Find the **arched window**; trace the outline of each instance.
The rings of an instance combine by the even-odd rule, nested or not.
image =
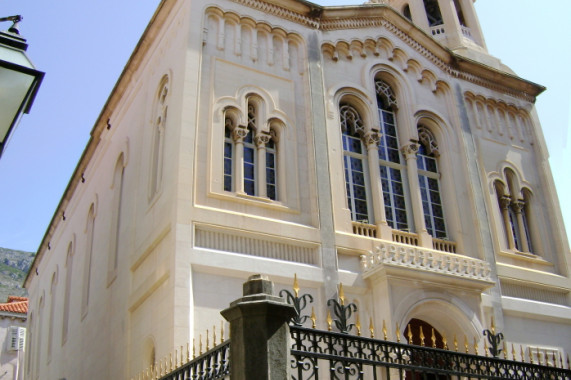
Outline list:
[[[401,156],[397,128],[397,124],[395,111],[397,104],[396,98],[390,86],[385,82],[381,80],[377,80],[375,84],[377,96],[377,102],[380,125],[380,129],[381,137],[378,149],[378,156],[386,219],[388,224],[394,229],[403,230],[409,229],[405,196],[405,184],[404,182],[406,166]]]
[[[248,99],[247,106],[247,126],[241,126],[237,125],[239,110],[232,108],[225,109],[224,157],[223,180],[223,191],[233,191],[253,196],[278,200],[280,185],[278,171],[279,169],[279,131],[274,120],[261,123],[261,108],[263,104],[259,98],[253,96]]]
[[[460,1],[458,0],[454,0],[454,3],[457,15],[459,22],[462,26],[467,26],[466,23],[461,6]]]
[[[55,308],[60,305],[56,305],[57,273],[57,271],[53,273],[52,278],[50,289],[50,311],[48,325],[48,336],[47,359],[48,364],[51,360],[52,354],[53,339],[54,319]]]
[[[266,169],[266,189],[267,197],[273,200],[277,199],[277,156],[277,139],[276,141],[277,134],[275,129],[270,129],[270,136],[266,145],[266,157],[265,163]]]
[[[505,169],[504,173],[506,181],[507,188],[501,181],[497,180],[494,185],[501,214],[508,249],[523,252],[531,252],[533,248],[529,223],[531,216],[530,206],[531,200],[531,192],[528,188],[520,189],[516,174],[512,169]]]
[[[119,256],[119,246],[121,222],[121,215],[123,192],[125,167],[124,166],[124,155],[121,154],[116,163],[113,178],[113,200],[111,213],[112,217],[110,239],[110,251],[108,267],[108,276],[107,280],[108,286],[115,277],[117,269]]]
[[[232,180],[234,173],[233,166],[234,168],[234,144],[233,137],[234,123],[232,119],[226,116],[225,121],[225,127],[224,150],[224,191],[233,191],[233,180]]]
[[[420,190],[426,228],[429,234],[434,237],[442,239],[447,238],[444,216],[440,193],[440,188],[439,181],[440,177],[437,160],[439,156],[437,141],[429,129],[419,124],[418,130],[419,142],[419,149],[417,153],[417,164]]]
[[[244,190],[247,195],[256,195],[256,146],[254,143],[254,139],[257,129],[257,123],[256,106],[252,103],[249,102],[247,115],[248,119],[247,126],[247,133],[243,140],[244,148],[243,164],[244,166]]]
[[[430,27],[441,25],[443,24],[443,20],[439,6],[438,0],[423,0],[426,13],[428,21]]]
[[[150,181],[149,188],[149,199],[153,199],[158,192],[160,188],[162,180],[163,172],[164,142],[168,107],[169,83],[169,78],[166,74],[161,80],[154,102],[154,106],[152,118],[153,136],[151,159]]]
[[[87,314],[89,301],[92,257],[94,240],[95,212],[95,205],[91,204],[88,214],[86,232],[87,234],[86,239],[84,271],[83,282],[83,286],[82,305],[81,309],[82,315],[82,320]]]
[[[373,223],[367,200],[368,195],[367,174],[367,152],[361,139],[364,129],[364,124],[359,113],[355,108],[348,104],[341,104],[340,109],[340,121],[341,123],[344,167],[347,198],[347,202],[351,215],[352,220],[367,223]]]
[[[64,303],[62,325],[62,345],[66,343],[67,339],[68,330],[69,322],[70,302],[71,288],[71,278],[73,271],[73,244],[70,242],[68,246],[66,262],[66,268],[65,272],[66,274],[64,294]]]

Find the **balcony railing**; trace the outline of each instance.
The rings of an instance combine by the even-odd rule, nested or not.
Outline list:
[[[416,246],[418,246],[418,235],[414,233],[407,232],[398,230],[393,230],[392,233],[392,241],[398,243]]]
[[[434,250],[446,252],[451,253],[457,253],[456,247],[456,243],[451,241],[441,239],[433,238],[432,241]]]
[[[352,226],[353,232],[354,234],[363,236],[368,237],[376,238],[377,236],[377,226],[362,222],[352,222]]]

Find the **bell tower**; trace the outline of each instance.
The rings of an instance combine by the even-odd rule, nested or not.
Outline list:
[[[474,6],[474,0],[389,0],[389,4],[418,27],[430,35],[440,43],[454,52],[475,60],[494,65],[496,59],[489,56]]]

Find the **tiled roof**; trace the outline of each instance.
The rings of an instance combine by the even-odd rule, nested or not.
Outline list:
[[[0,311],[10,312],[15,313],[27,314],[28,310],[28,299],[25,297],[9,296],[7,302],[8,303],[0,303]]]

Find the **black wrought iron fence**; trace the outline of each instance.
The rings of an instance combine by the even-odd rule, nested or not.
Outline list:
[[[481,356],[368,338],[329,331],[323,331],[296,326],[290,326],[292,341],[292,378],[296,380],[310,379],[314,380],[325,379],[343,380],[356,379],[360,380],[395,379],[407,380],[474,379],[538,379],[571,380],[571,370]]]

